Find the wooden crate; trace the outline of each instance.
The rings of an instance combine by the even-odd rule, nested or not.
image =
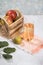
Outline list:
[[[23,26],[24,18],[20,11],[18,10],[15,11],[19,12],[20,16],[20,18],[16,20],[16,21],[9,25],[6,20],[5,16],[4,15],[3,20],[5,20],[5,24],[7,24],[5,26],[7,27],[7,31],[8,31],[5,35],[7,34],[7,37],[11,39],[14,39],[16,35],[18,35]]]

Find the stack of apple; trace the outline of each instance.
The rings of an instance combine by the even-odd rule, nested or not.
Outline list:
[[[5,16],[5,18],[7,22],[9,25],[13,23],[13,21],[14,23],[16,19],[17,20],[20,16],[18,12],[15,11],[17,10],[11,10],[7,11],[7,12]]]

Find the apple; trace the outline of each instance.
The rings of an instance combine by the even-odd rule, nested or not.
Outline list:
[[[13,23],[13,21],[11,17],[10,16],[6,16],[6,20],[9,25]]]
[[[14,10],[10,10],[5,14],[8,16],[10,16],[14,21],[16,19],[17,15],[16,11]]]

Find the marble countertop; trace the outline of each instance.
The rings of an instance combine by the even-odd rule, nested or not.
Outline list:
[[[0,37],[0,40],[5,40],[9,42],[10,46],[15,47],[16,48],[16,52],[14,53],[13,54],[13,59],[8,61],[6,60],[2,57],[0,57],[0,65],[43,65],[43,49],[42,49],[37,53],[32,55],[28,53],[27,53],[24,51],[23,51],[15,46],[12,42],[13,41]],[[36,15],[38,16],[34,15],[36,16],[30,15],[31,16],[27,15],[24,15],[24,22],[26,23],[28,23],[26,22],[31,23],[29,22],[34,23],[35,29],[35,34],[42,38],[43,38],[43,15]],[[1,52],[0,51],[0,53],[1,53]]]

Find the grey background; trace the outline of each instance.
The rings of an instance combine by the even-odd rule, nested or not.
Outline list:
[[[8,9],[12,9],[19,8],[23,13],[24,14],[30,15],[31,14],[43,14],[43,0],[0,0],[0,15],[3,15]]]

